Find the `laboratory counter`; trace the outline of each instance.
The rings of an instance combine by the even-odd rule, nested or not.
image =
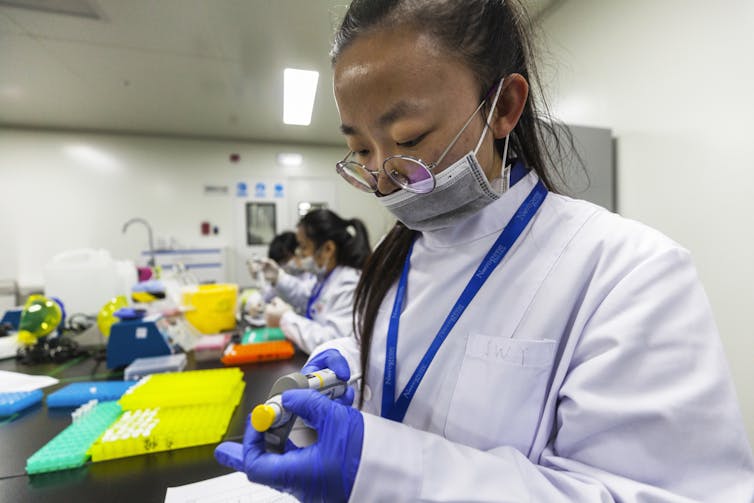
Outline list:
[[[229,469],[218,464],[213,457],[214,444],[153,453],[93,463],[89,461],[81,468],[28,476],[25,471],[26,460],[71,423],[71,409],[48,409],[44,401],[13,416],[0,418],[0,502],[22,503],[27,502],[163,502],[167,488],[192,483],[230,473]],[[253,406],[264,401],[274,381],[283,374],[300,370],[306,360],[306,354],[298,352],[289,360],[249,364],[240,367],[243,372],[246,385],[242,399],[232,416],[224,440],[241,441],[247,419]],[[84,356],[59,364],[42,364],[26,365],[13,359],[0,361],[0,369],[37,375],[49,375],[61,381],[57,384],[44,389],[45,396],[73,382],[121,379],[122,373],[107,371],[104,363],[91,356]],[[220,362],[195,362],[190,353],[186,370],[197,370],[224,367]]]

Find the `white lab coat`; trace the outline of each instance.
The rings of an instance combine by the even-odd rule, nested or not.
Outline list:
[[[291,275],[280,268],[276,285],[270,287],[265,291],[264,296],[265,301],[270,302],[275,296],[279,297],[291,306],[297,314],[305,315],[308,301],[313,288],[317,281],[316,275],[311,273],[306,272],[299,275]]]
[[[537,502],[754,502],[754,464],[710,307],[687,251],[658,232],[586,202],[549,194],[536,216],[461,317],[433,360],[401,424],[380,417],[387,328],[397,286],[387,293],[376,320],[367,377],[362,457],[350,501]],[[537,180],[531,172],[498,200],[458,227],[425,234],[415,242],[397,349],[397,392],[402,391],[456,299],[487,251]],[[335,346],[348,358],[353,373],[359,371],[358,342],[351,338],[328,342],[315,352]]]
[[[352,319],[353,313],[353,295],[360,276],[360,270],[345,266],[337,266],[331,273],[312,307],[313,315],[311,320],[305,317],[306,306],[309,296],[304,304],[304,313],[287,312],[281,317],[280,327],[284,334],[305,352],[310,353],[314,348],[323,343],[330,340],[343,337],[352,337],[353,331]],[[282,286],[278,280],[278,290]]]

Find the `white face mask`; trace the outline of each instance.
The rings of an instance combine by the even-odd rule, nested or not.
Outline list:
[[[326,265],[320,266],[312,256],[312,267],[313,267],[312,271],[320,280],[328,273]],[[314,255],[316,255],[320,252],[321,248],[314,251]]]
[[[421,231],[431,231],[453,226],[469,217],[500,197],[499,193],[491,186],[473,150],[436,176],[436,187],[432,192],[425,194],[417,194],[402,190],[378,199],[394,216],[410,229]]]
[[[497,199],[508,187],[504,180],[500,190],[495,190],[489,182],[476,156],[484,138],[494,111],[502,86],[501,81],[476,148],[435,176],[436,184],[432,192],[420,194],[402,190],[376,199],[409,229],[420,231],[431,231],[451,227],[466,219]],[[505,168],[509,137],[506,137],[502,163]]]
[[[313,273],[320,279],[322,278],[327,274],[327,270],[325,266],[320,266],[315,264]]]
[[[300,259],[300,270],[303,272],[316,273],[316,264],[312,256],[307,256]]]

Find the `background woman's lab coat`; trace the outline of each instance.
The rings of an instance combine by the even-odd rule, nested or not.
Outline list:
[[[309,353],[317,346],[327,341],[341,337],[352,336],[353,332],[352,318],[353,314],[353,296],[361,272],[357,269],[345,266],[337,266],[330,274],[321,291],[319,296],[312,306],[312,320],[305,317],[305,308],[303,315],[292,312],[285,313],[280,319],[280,326],[285,335],[304,351]]]
[[[396,286],[386,296],[376,320],[367,377],[364,440],[361,462],[351,497],[351,501],[488,501],[597,502],[616,501],[673,502],[677,501],[754,502],[754,472],[752,457],[710,307],[687,251],[658,232],[585,202],[549,194],[536,216],[449,334],[418,388],[402,424],[380,418],[387,328]],[[532,172],[497,201],[458,227],[425,234],[415,243],[397,347],[397,392],[402,391],[451,307],[497,236],[537,181]],[[358,342],[353,338],[329,342],[316,351],[337,347],[348,360],[353,372],[359,372]]]
[[[265,291],[264,296],[266,302],[270,302],[274,297],[278,296],[292,307],[297,314],[305,315],[308,301],[313,288],[317,281],[316,275],[308,272],[296,275],[287,273],[280,268],[278,278],[275,286],[271,286]]]

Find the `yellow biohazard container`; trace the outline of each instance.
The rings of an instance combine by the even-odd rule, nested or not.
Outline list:
[[[185,314],[186,320],[190,323],[200,332],[204,334],[215,334],[234,329],[236,324],[235,310],[239,287],[235,284],[208,284],[190,287],[182,292],[182,305],[187,310]]]

